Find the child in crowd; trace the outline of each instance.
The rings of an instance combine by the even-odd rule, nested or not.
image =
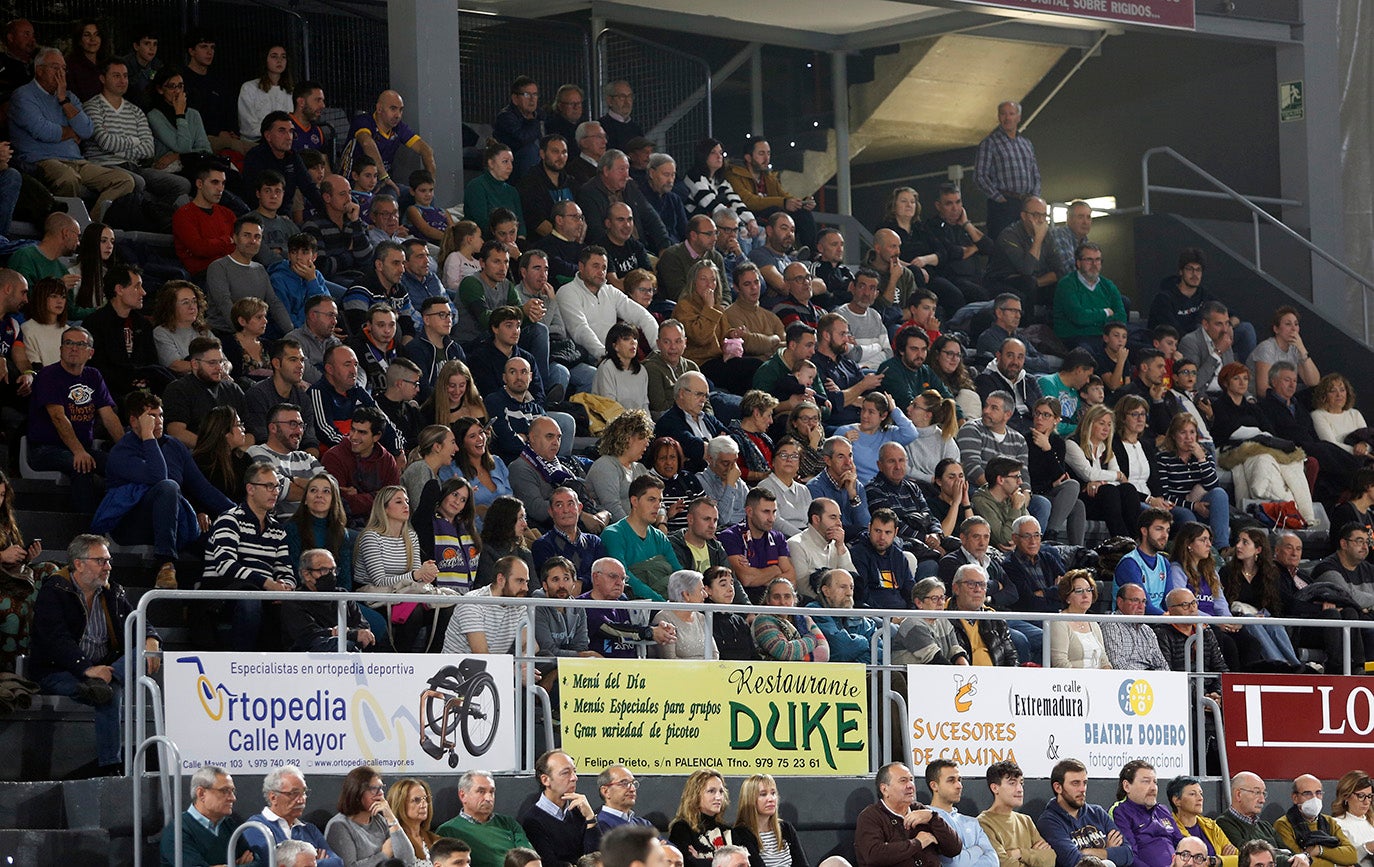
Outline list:
[[[359,205],[359,219],[365,223],[369,221],[370,210],[379,177],[379,170],[375,161],[365,154],[357,154],[352,161],[350,179],[352,200]]]
[[[1078,391],[1081,402],[1080,409],[1080,417],[1091,407],[1103,404],[1105,400],[1105,386],[1102,378],[1095,373]]]
[[[315,150],[307,149],[299,152],[302,162],[305,166],[311,180],[317,187],[328,174],[328,162],[323,153]],[[295,193],[292,205],[292,219],[298,226],[315,216],[315,209],[307,202],[299,190]]]
[[[442,282],[450,292],[457,293],[459,284],[467,277],[476,274],[481,270],[480,262],[475,258],[484,243],[481,228],[472,220],[463,220],[457,222],[445,232],[439,255],[439,259],[442,264]]]
[[[1165,388],[1173,388],[1174,367],[1175,361],[1182,359],[1182,354],[1177,350],[1180,337],[1177,329],[1170,325],[1160,325],[1152,330],[1152,346],[1163,354],[1166,361],[1166,374],[1164,382]]]
[[[923,329],[929,337],[931,345],[939,337],[941,324],[936,315],[938,300],[934,293],[924,289],[916,289],[907,300],[908,323],[914,323]]]
[[[443,241],[446,233],[455,222],[449,213],[433,204],[435,193],[435,181],[433,175],[426,170],[416,170],[408,177],[415,203],[406,209],[405,224],[416,235],[438,244]]]

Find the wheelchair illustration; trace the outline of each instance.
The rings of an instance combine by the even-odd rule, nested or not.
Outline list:
[[[485,754],[492,745],[500,718],[500,701],[493,676],[486,671],[486,661],[477,659],[466,659],[457,666],[445,666],[432,675],[420,698],[420,744],[425,753],[435,759],[442,759],[447,753],[449,766],[456,769],[460,761],[455,731],[459,733],[469,756],[476,757]]]

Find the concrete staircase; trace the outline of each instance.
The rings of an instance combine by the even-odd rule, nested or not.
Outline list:
[[[904,43],[895,52],[873,56],[871,80],[850,78],[850,160],[877,161],[976,145],[995,124],[995,105],[1007,99],[1021,100],[1051,70],[1068,49],[1062,46],[956,34]],[[799,194],[811,194],[834,176],[838,160],[833,128],[819,142],[814,134],[798,139],[805,144],[801,166],[782,171],[782,186]]]

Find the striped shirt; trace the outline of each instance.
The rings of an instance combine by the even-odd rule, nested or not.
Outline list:
[[[482,633],[486,640],[488,653],[513,653],[515,641],[526,620],[526,607],[517,604],[501,606],[475,605],[466,606],[461,604],[457,606],[444,638],[443,653],[472,653],[468,633]],[[467,597],[492,597],[492,586],[488,586],[468,593]]]
[[[1210,490],[1219,484],[1215,462],[1209,457],[1199,460],[1185,461],[1173,453],[1161,451],[1157,456],[1157,479],[1162,497],[1182,505],[1196,484]]]
[[[246,452],[251,459],[271,462],[276,468],[279,475],[286,479],[308,479],[325,468],[319,460],[308,452],[298,450],[283,454],[273,450],[265,444],[251,446]],[[290,485],[282,485],[274,512],[279,518],[291,517],[300,505],[300,501],[288,501],[287,496]]]
[[[1009,197],[1021,198],[1040,195],[1041,180],[1033,145],[1023,134],[1011,139],[999,126],[979,143],[975,164],[975,180],[979,188],[991,199],[999,200]]]
[[[113,107],[102,94],[86,102],[83,106],[94,127],[94,135],[83,143],[83,156],[91,162],[102,165],[113,165],[126,162],[138,162],[154,157],[154,140],[146,115],[128,99],[123,99],[119,108]]]
[[[261,589],[267,579],[276,580],[294,587],[295,581],[284,528],[270,512],[261,526],[255,514],[245,505],[239,505],[220,516],[212,523],[206,557],[205,577],[247,582]]]
[[[427,557],[421,555],[419,539],[414,530],[407,524],[404,528],[406,534],[404,538],[383,535],[375,531],[364,531],[358,538],[355,556],[355,584],[381,587],[394,587],[413,580],[413,573]]]

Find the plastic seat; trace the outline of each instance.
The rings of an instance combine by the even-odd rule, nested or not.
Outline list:
[[[29,462],[29,453],[27,436],[23,436],[20,441],[19,451],[20,471],[23,478],[32,480],[49,481],[61,486],[70,485],[69,481],[63,473],[56,471],[48,471],[38,470],[32,467]]]

